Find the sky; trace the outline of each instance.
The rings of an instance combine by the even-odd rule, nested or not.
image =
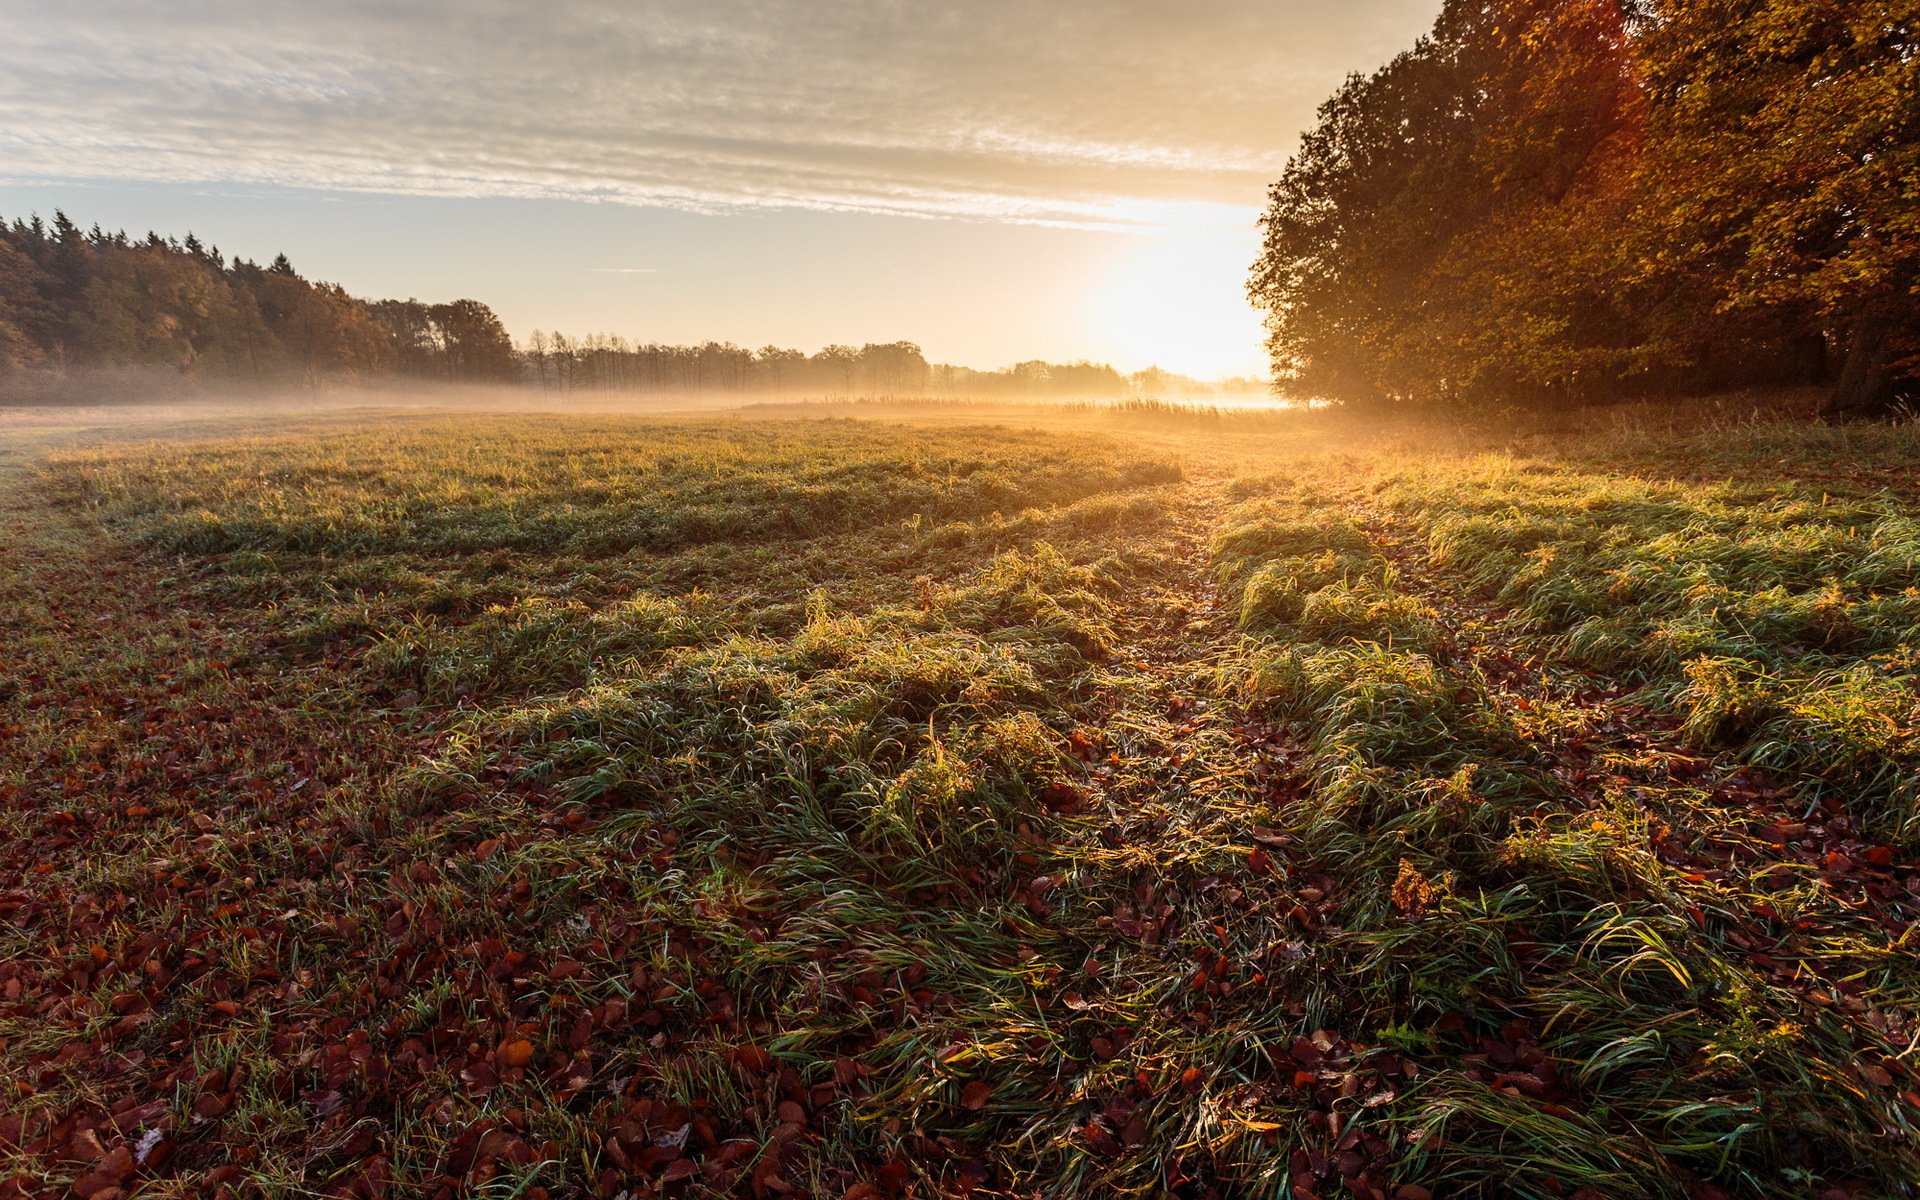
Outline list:
[[[258,261],[286,251],[301,272],[368,297],[481,298],[522,338],[536,328],[670,342],[730,340],[747,346],[914,340],[935,360],[989,368],[1033,358],[1160,366],[1202,376],[1263,373],[1259,320],[1243,296],[1264,194],[1322,101],[1347,73],[1374,69],[1430,26],[1439,0],[525,0],[67,0],[0,0],[0,217],[64,209],[81,224],[200,237]]]

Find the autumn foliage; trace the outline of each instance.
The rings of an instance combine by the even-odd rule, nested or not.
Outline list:
[[[370,303],[353,298],[337,285],[306,280],[283,255],[267,266],[227,257],[190,235],[182,243],[151,234],[144,241],[95,229],[86,233],[60,212],[49,225],[38,218],[0,223],[0,382],[87,368],[162,369],[211,378],[313,382],[397,374],[418,379],[481,381],[517,378],[518,370],[506,331],[491,310],[473,299],[430,305],[411,300]]]
[[[1272,191],[1249,292],[1266,313],[1275,378],[1292,392],[1355,404],[1568,403],[1627,395],[1673,394],[1746,384],[1822,383],[1838,411],[1883,405],[1913,373],[1920,346],[1920,252],[1911,182],[1920,168],[1920,35],[1912,7],[1890,0],[1471,0],[1446,5],[1430,35],[1372,76],[1353,76],[1327,104]]]
[[[754,349],[716,340],[682,346],[603,333],[574,336],[535,329],[517,349],[496,314],[481,301],[361,300],[337,285],[303,278],[283,254],[267,266],[228,257],[190,233],[181,241],[151,233],[141,241],[95,227],[86,233],[63,212],[47,223],[35,217],[0,223],[0,395],[25,400],[49,393],[97,399],[87,385],[102,371],[125,375],[140,395],[153,396],[175,381],[320,385],[343,383],[518,384],[569,399],[590,394],[689,394],[1100,399],[1258,394],[1264,384],[1250,379],[1197,380],[1152,366],[1126,375],[1103,363],[1027,360],[993,371],[928,361],[914,342],[829,344],[811,353],[771,344]]]

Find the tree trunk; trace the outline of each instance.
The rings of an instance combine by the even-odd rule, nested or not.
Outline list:
[[[1888,373],[1890,324],[1884,317],[1872,316],[1862,318],[1854,324],[1838,381],[1822,407],[1822,415],[1841,415],[1872,409],[1884,403],[1891,393],[1891,381]]]

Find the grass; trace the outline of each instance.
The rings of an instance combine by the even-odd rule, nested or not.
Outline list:
[[[1749,426],[1522,435],[1345,428],[1333,414],[862,408],[860,421],[797,410],[680,418],[354,413],[94,431],[20,449],[4,489],[0,783],[0,915],[0,1171],[25,1195],[766,1196],[1909,1196],[1920,1169],[1916,658],[1920,609],[1914,427]]]

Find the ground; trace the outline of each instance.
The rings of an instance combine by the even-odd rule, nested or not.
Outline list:
[[[400,411],[16,414],[0,424],[0,1084],[0,1194],[36,1196],[1558,1196],[1903,1196],[1920,1176],[1919,869],[1920,428],[1723,423],[1528,432],[1371,426],[1326,415],[856,406],[681,415]]]

